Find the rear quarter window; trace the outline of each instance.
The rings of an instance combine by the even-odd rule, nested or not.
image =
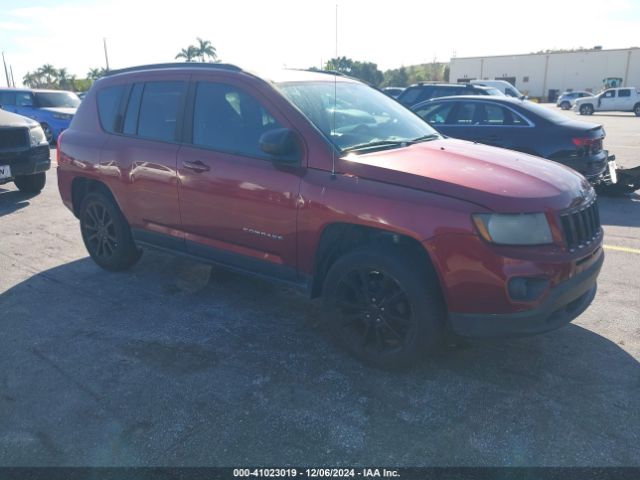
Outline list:
[[[126,85],[117,85],[115,86],[107,87],[101,90],[97,94],[97,103],[99,118],[103,129],[110,133],[114,133],[118,131],[120,120],[118,117],[122,97],[127,87]]]

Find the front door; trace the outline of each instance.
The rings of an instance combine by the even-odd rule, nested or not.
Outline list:
[[[608,90],[599,95],[597,103],[596,110],[603,111],[608,111],[616,109],[616,105],[617,99],[615,90]]]
[[[303,164],[282,167],[260,149],[259,140],[262,133],[275,128],[292,128],[284,117],[263,97],[248,84],[240,88],[236,84],[212,81],[211,76],[201,77],[194,75],[190,95],[192,101],[187,113],[186,144],[178,152],[178,169],[182,226],[186,238],[187,252],[229,265],[291,280],[296,280],[296,225],[299,188],[304,168]]]

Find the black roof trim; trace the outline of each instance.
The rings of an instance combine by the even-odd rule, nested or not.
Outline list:
[[[231,64],[217,63],[180,62],[175,62],[171,63],[151,64],[124,68],[115,70],[111,70],[105,73],[105,76],[109,76],[124,73],[149,70],[176,69],[192,68],[203,69],[226,70],[239,72],[243,70],[241,68]]]

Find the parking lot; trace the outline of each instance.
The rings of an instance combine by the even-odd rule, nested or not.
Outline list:
[[[640,466],[640,233],[640,196],[600,199],[606,257],[594,305],[570,325],[545,335],[504,341],[475,341],[449,345],[427,363],[403,374],[368,369],[333,345],[323,327],[321,305],[290,288],[149,250],[129,273],[107,273],[88,259],[75,217],[60,203],[54,167],[40,196],[28,197],[9,184],[0,188],[0,465],[310,465],[356,465]],[[608,135],[604,145],[628,168],[640,164],[640,118],[612,112],[579,119],[603,123]]]

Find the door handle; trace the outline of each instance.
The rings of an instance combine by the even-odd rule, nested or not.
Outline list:
[[[210,170],[209,166],[200,161],[184,161],[182,166],[186,169],[191,170],[197,173],[202,173]]]

